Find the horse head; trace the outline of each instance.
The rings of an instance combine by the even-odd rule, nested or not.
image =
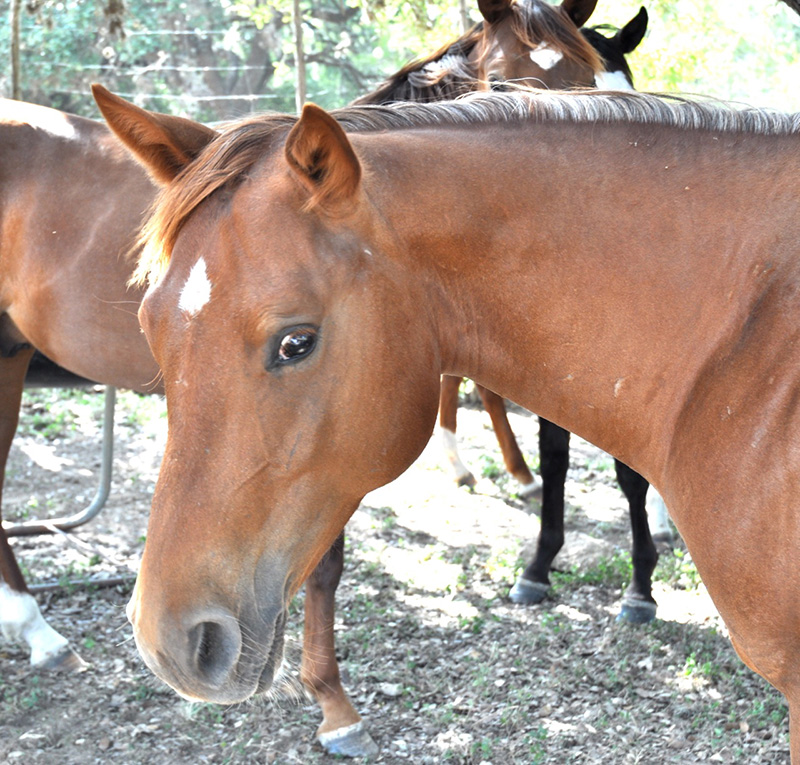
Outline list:
[[[388,260],[374,256],[385,237],[362,190],[362,166],[338,122],[320,109],[309,104],[301,117],[243,122],[233,133],[220,134],[185,121],[145,112],[97,87],[94,94],[110,126],[165,187],[151,226],[151,284],[140,310],[140,322],[163,373],[168,405],[169,434],[149,524],[147,543],[129,613],[138,647],[151,669],[186,697],[235,703],[269,686],[282,657],[282,630],[289,601],[369,491],[395,478],[420,454],[430,436],[437,412],[441,363],[425,287],[406,284]],[[399,336],[416,338],[413,344],[395,342]],[[223,166],[238,170],[223,176]]]

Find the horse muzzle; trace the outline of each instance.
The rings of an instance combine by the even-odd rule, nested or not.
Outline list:
[[[224,607],[214,606],[192,611],[175,620],[166,615],[154,623],[148,620],[147,611],[141,608],[141,602],[134,603],[135,594],[128,606],[128,617],[132,624],[137,647],[148,667],[179,694],[189,700],[229,704],[240,702],[256,694],[266,692],[270,687],[283,658],[284,629],[287,611],[283,607],[271,609],[271,616],[261,608],[255,618],[238,617]]]

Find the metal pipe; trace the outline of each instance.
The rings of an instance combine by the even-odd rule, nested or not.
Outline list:
[[[65,588],[104,587],[111,587],[121,585],[133,585],[136,578],[134,574],[129,576],[105,577],[100,577],[81,580],[70,580],[66,582],[56,581],[45,582],[28,586],[28,590],[32,593],[36,593],[60,590]]]
[[[56,518],[44,521],[30,520],[13,524],[4,522],[3,528],[7,536],[26,536],[49,533],[54,533],[54,528],[65,531],[73,529],[91,520],[98,514],[105,504],[110,492],[113,461],[114,429],[114,417],[116,398],[116,388],[112,386],[105,386],[105,399],[100,483],[93,499],[86,508],[70,516]]]

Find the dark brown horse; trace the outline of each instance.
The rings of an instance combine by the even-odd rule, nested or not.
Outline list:
[[[366,493],[396,477],[420,454],[435,424],[441,374],[465,375],[581,435],[637,469],[661,491],[742,659],[786,695],[790,711],[793,761],[800,764],[800,528],[793,499],[798,495],[799,404],[800,240],[800,118],[629,95],[498,94],[457,103],[349,109],[332,116],[309,104],[300,118],[253,118],[217,132],[149,113],[101,91],[95,94],[110,125],[166,185],[147,231],[146,256],[139,270],[151,283],[139,318],[164,375],[170,432],[154,498],[141,570],[128,611],[140,651],[156,674],[188,697],[231,703],[267,689],[280,662],[288,602],[336,538]]]

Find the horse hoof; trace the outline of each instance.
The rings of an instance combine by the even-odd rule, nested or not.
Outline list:
[[[373,757],[378,754],[379,748],[367,730],[363,720],[352,725],[332,731],[318,734],[318,739],[323,748],[331,755],[351,757]]]
[[[469,472],[461,476],[456,479],[456,483],[458,487],[465,487],[474,488],[476,485],[476,478]]]
[[[509,592],[509,598],[513,603],[528,605],[534,605],[542,602],[546,597],[550,589],[549,585],[519,577]]]
[[[633,624],[646,624],[652,622],[655,618],[657,605],[653,602],[629,599],[631,600],[623,600],[620,612],[616,621],[622,621]]]
[[[49,655],[43,660],[36,663],[36,667],[47,671],[68,672],[82,672],[89,666],[68,644],[56,653]]]
[[[524,500],[531,499],[541,500],[542,496],[542,485],[540,481],[534,480],[529,483],[521,485],[521,486],[517,493],[519,498]]]

